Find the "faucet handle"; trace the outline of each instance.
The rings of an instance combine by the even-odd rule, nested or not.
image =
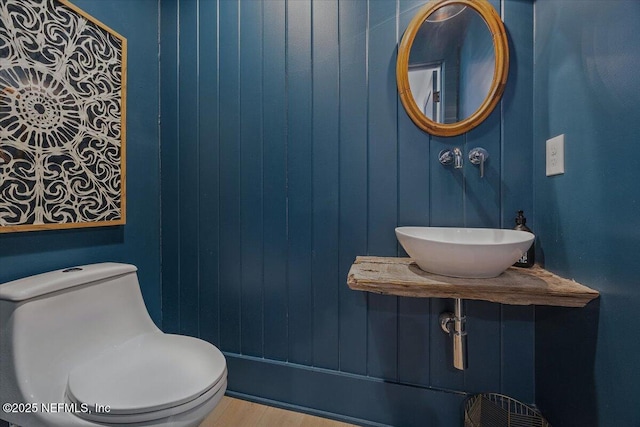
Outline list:
[[[453,149],[447,149],[441,150],[438,156],[439,162],[443,165],[447,166],[453,164],[455,169],[461,169],[463,164],[463,160],[462,151],[457,147]]]
[[[480,147],[476,147],[469,151],[469,159],[472,164],[476,165],[480,165],[480,177],[483,178],[484,176],[484,164],[489,157],[489,153],[485,149]]]
[[[445,149],[440,151],[438,156],[439,162],[443,165],[449,165],[453,163],[454,161],[454,157],[453,150],[449,149]]]

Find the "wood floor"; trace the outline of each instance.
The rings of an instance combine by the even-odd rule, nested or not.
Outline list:
[[[203,422],[199,427],[315,427],[354,427],[353,425],[306,414],[290,411],[254,403],[224,396],[222,400],[216,408]]]

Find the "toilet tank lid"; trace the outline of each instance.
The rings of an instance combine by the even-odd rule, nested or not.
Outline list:
[[[38,297],[47,294],[73,287],[137,271],[137,267],[129,264],[107,262],[67,268],[64,269],[31,276],[5,283],[0,285],[0,300],[15,301],[22,301]]]

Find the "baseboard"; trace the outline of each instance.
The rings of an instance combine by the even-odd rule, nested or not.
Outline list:
[[[419,427],[450,427],[462,424],[462,403],[466,394],[447,390],[409,385],[386,381],[375,378],[235,354],[225,353],[228,366],[228,394],[232,396],[364,426],[379,427],[386,426]]]

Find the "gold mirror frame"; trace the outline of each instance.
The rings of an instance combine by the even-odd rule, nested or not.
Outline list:
[[[456,136],[469,131],[479,125],[491,113],[502,97],[506,84],[509,66],[509,53],[507,36],[502,20],[492,5],[487,0],[432,0],[418,11],[408,26],[400,43],[396,69],[397,86],[401,102],[412,121],[423,130],[435,136]],[[409,82],[409,61],[411,48],[418,32],[426,19],[434,12],[442,7],[455,4],[468,6],[476,11],[486,23],[493,39],[495,58],[495,63],[493,79],[487,96],[477,110],[470,116],[461,121],[447,124],[435,122],[424,115],[417,105],[411,92]]]

